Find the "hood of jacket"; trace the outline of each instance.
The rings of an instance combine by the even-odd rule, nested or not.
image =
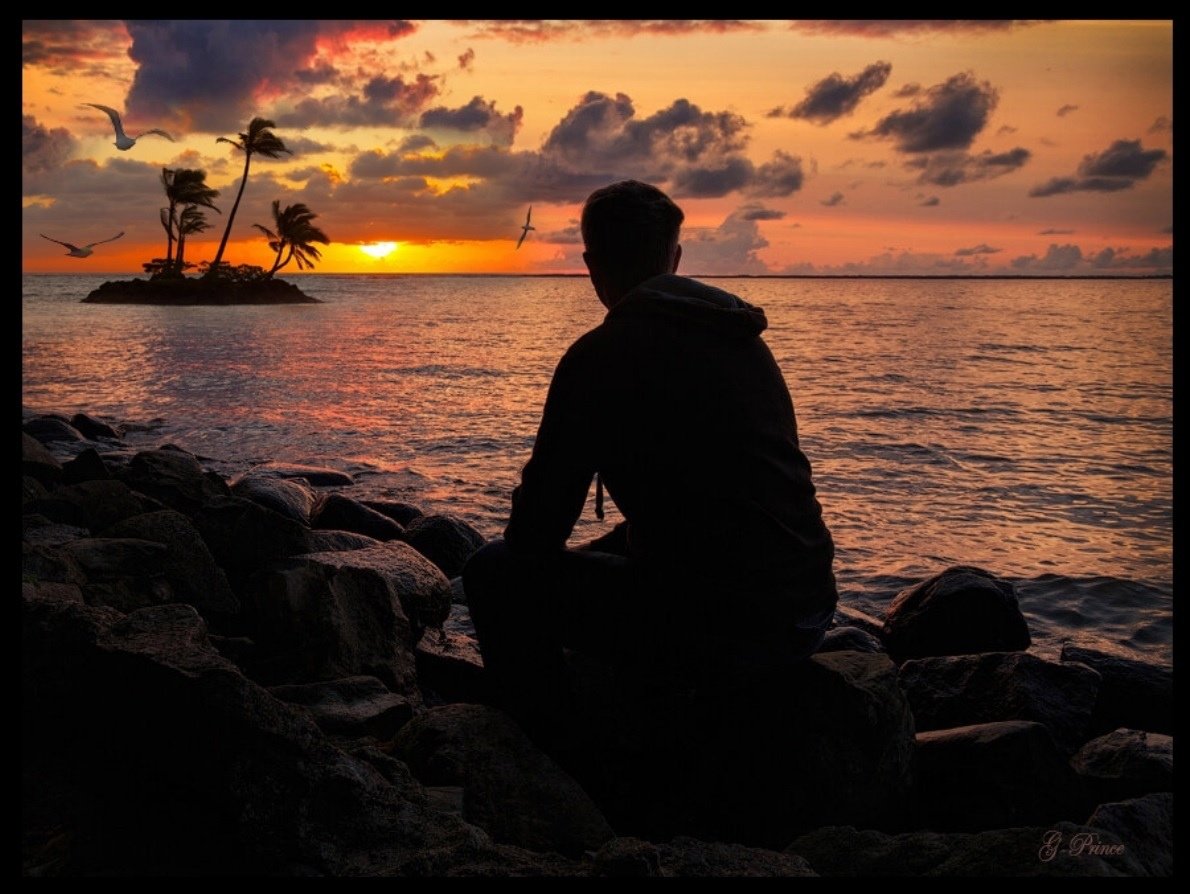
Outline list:
[[[634,287],[607,314],[607,321],[640,318],[669,318],[688,325],[704,325],[727,337],[755,337],[767,328],[767,320],[763,310],[721,289],[675,274],[663,274],[651,278]]]

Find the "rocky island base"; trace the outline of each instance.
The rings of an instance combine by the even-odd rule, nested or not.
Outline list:
[[[278,279],[265,279],[250,281],[231,281],[224,279],[184,278],[158,278],[154,279],[136,279],[105,282],[82,299],[82,303],[163,305],[231,305],[252,304],[259,305],[323,303],[318,299],[307,295],[292,283]]]

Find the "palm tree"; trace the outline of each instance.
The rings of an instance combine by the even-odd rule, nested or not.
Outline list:
[[[276,158],[285,153],[290,153],[281,140],[270,129],[276,126],[274,122],[260,117],[252,118],[246,132],[240,132],[238,141],[222,137],[217,138],[217,142],[227,142],[245,154],[245,163],[237,196],[228,217],[224,233],[215,256],[210,265],[210,273],[214,275],[219,267],[246,184],[252,157],[257,154],[270,158]]]
[[[291,205],[282,210],[279,200],[273,200],[272,207],[275,231],[261,224],[252,225],[269,238],[269,245],[276,253],[275,263],[265,276],[270,278],[292,260],[296,260],[299,269],[312,268],[321,255],[312,243],[330,244],[330,240],[320,228],[311,223],[316,216],[303,202]]]
[[[178,234],[178,207],[195,206],[200,205],[219,212],[213,201],[220,193],[205,183],[206,172],[198,169],[175,169],[163,168],[160,179],[166,194],[168,207],[160,209],[160,219],[167,236],[167,261],[173,261],[173,244]]]
[[[210,228],[211,224],[206,219],[206,215],[194,203],[184,207],[178,217],[177,225],[178,239],[176,266],[179,272],[183,270],[185,265],[184,258],[185,243],[187,235],[204,231]]]

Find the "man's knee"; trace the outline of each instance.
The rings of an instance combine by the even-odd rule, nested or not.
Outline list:
[[[463,586],[469,608],[473,613],[478,605],[482,612],[488,601],[489,597],[505,589],[509,572],[510,557],[507,545],[502,538],[487,543],[470,557],[462,570]]]

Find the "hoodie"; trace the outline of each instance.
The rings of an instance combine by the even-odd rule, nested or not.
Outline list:
[[[779,367],[761,336],[768,323],[762,310],[725,291],[681,276],[666,274],[641,282],[607,313],[603,323],[577,340],[560,360],[550,386],[534,448],[515,493],[505,539],[514,550],[562,549],[583,507],[596,472],[625,519],[628,555],[669,583],[710,624],[769,625],[777,631],[833,609],[837,598],[832,570],[834,547],[817,499],[808,460],[800,449],[793,403]]]

